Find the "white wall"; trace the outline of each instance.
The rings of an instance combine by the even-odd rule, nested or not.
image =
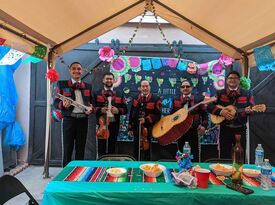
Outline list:
[[[164,44],[166,44],[156,24],[150,23],[143,23],[139,29],[134,39],[133,43]],[[135,23],[127,23],[104,34],[102,36],[98,37],[100,43],[110,43],[112,39],[119,39],[121,44],[122,43],[128,43],[129,40],[132,36],[136,27],[139,24]],[[183,44],[191,44],[200,45],[204,44],[204,43],[195,38],[176,27],[168,23],[164,23],[166,24],[161,24],[161,27],[167,39],[172,43],[173,39],[177,41],[182,40]],[[90,42],[94,42],[94,39],[93,41]]]
[[[30,112],[30,78],[31,76],[30,63],[26,63],[28,64],[21,64],[19,68],[15,71],[14,76],[18,97],[18,103],[16,111],[16,119],[19,123],[22,128],[26,138],[26,145],[20,149],[19,153],[18,158],[20,162],[27,162],[28,152],[29,134]],[[24,58],[28,57],[29,56],[25,55]]]

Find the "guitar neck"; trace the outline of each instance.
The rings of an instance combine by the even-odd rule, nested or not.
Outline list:
[[[193,106],[188,109],[188,112],[190,112],[197,107],[203,103],[201,102]]]
[[[194,109],[202,104],[206,104],[216,101],[216,97],[212,97],[208,99],[205,99],[197,104],[193,106],[188,109],[188,112],[190,112]]]

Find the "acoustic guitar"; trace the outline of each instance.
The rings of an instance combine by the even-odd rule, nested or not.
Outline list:
[[[163,145],[167,145],[178,139],[182,136],[189,130],[192,125],[193,121],[193,119],[192,115],[188,115],[188,113],[197,107],[202,104],[207,104],[216,101],[216,97],[212,97],[208,99],[205,99],[197,104],[188,109],[186,104],[185,106],[174,113],[170,115],[168,115],[160,119],[160,121],[155,124],[152,130],[152,136],[156,139],[158,140],[159,144]]]
[[[231,105],[225,107],[220,105],[217,105],[217,107],[224,110],[224,109],[228,110],[234,117],[237,113],[243,112],[245,108],[241,108],[237,109],[235,106]],[[215,124],[219,124],[225,120],[225,117],[217,115],[215,115],[211,114],[210,116],[211,122]],[[265,112],[266,110],[266,105],[264,104],[260,104],[253,106],[251,109],[255,112]]]

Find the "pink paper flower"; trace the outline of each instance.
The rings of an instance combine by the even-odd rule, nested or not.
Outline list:
[[[114,54],[114,50],[112,49],[108,46],[104,46],[103,48],[99,49],[98,55],[99,53],[99,58],[103,61],[111,62],[113,58]]]
[[[59,77],[59,75],[55,68],[51,68],[51,70],[50,68],[46,74],[46,78],[50,80],[50,82],[54,83],[54,82],[58,81]]]
[[[227,66],[231,65],[234,61],[234,59],[229,56],[228,56],[223,53],[222,53],[219,59],[219,62],[223,65]]]

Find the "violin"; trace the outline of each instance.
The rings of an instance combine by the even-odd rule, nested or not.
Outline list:
[[[109,138],[110,134],[108,127],[109,125],[110,120],[109,119],[106,115],[104,115],[99,117],[99,126],[96,132],[96,135],[98,139],[105,139],[105,140]]]
[[[109,138],[110,134],[108,127],[109,127],[109,123],[113,121],[114,120],[114,116],[111,112],[111,107],[112,107],[111,103],[112,97],[110,96],[107,97],[108,102],[107,106],[108,108],[107,113],[102,116],[99,117],[99,126],[96,132],[96,135],[98,139],[104,139],[106,140]],[[107,147],[108,145],[108,140],[106,143]]]
[[[140,142],[140,150],[146,151],[149,150],[150,146],[150,144],[148,138],[148,129],[146,128],[140,123],[140,128],[139,132],[140,138],[139,136]],[[146,113],[142,112],[141,118],[145,116],[145,114]]]

